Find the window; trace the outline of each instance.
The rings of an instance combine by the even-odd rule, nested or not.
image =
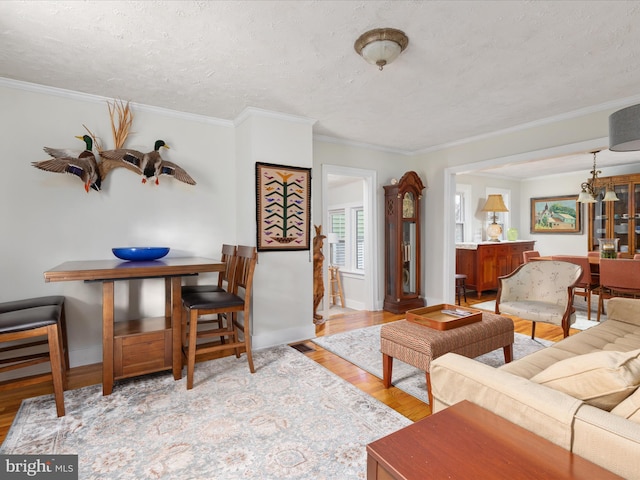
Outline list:
[[[359,208],[354,211],[355,216],[356,234],[356,259],[355,266],[357,270],[364,270],[364,246],[365,234],[364,211],[362,208]]]
[[[343,267],[345,266],[345,236],[346,238],[345,226],[346,222],[344,210],[334,210],[329,213],[330,217],[331,233],[337,234],[338,243],[334,243],[330,244],[330,259],[331,264]]]
[[[469,242],[472,240],[472,189],[471,185],[461,184],[457,184],[456,187],[454,212],[455,218],[455,243]]]
[[[365,221],[364,210],[362,205],[331,209],[329,212],[330,233],[336,234],[337,243],[330,243],[330,264],[339,266],[345,271],[350,271],[364,273],[365,267],[364,263],[365,241]]]
[[[455,199],[455,239],[456,243],[464,242],[464,229],[465,225],[464,220],[464,213],[466,208],[465,201],[465,196],[463,192],[456,192]]]

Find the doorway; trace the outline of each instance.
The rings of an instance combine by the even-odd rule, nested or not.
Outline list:
[[[329,281],[329,265],[338,264],[345,303],[345,307],[351,310],[376,310],[376,305],[380,303],[378,296],[378,267],[375,257],[377,250],[377,214],[375,188],[377,184],[376,171],[363,169],[330,165],[322,165],[322,208],[323,234],[327,236],[324,246],[324,256],[323,275],[325,286],[325,292],[320,313],[327,320],[332,313],[331,302],[331,285]],[[336,299],[337,306],[342,308],[340,300]],[[328,233],[335,233],[331,239]]]

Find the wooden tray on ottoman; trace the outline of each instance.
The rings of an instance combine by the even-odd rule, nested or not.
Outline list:
[[[437,305],[408,310],[406,314],[406,320],[439,330],[447,330],[477,322],[482,320],[482,311],[475,309],[448,304]],[[466,312],[466,315],[457,315],[446,313],[446,310],[462,312]]]

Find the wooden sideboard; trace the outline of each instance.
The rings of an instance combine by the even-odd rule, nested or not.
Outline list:
[[[490,242],[475,244],[464,244],[456,247],[456,273],[466,275],[466,285],[467,289],[476,291],[479,299],[484,290],[497,290],[499,285],[498,277],[507,275],[524,262],[522,252],[534,249],[535,241],[521,240],[520,241]]]

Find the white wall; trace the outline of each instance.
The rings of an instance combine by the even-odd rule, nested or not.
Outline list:
[[[264,251],[259,254],[254,280],[253,325],[253,347],[258,348],[315,337],[315,327],[313,323],[313,273],[312,254],[310,250],[280,252]],[[259,162],[306,167],[312,167],[312,122],[308,119],[250,109],[239,122],[237,140],[238,202],[237,206],[238,224],[238,241],[256,245],[255,174],[255,163]],[[314,234],[312,228],[310,243]]]
[[[584,171],[563,175],[556,175],[521,182],[520,191],[521,206],[520,227],[520,232],[530,232],[530,199],[538,197],[555,196],[578,194],[580,190],[580,184],[590,177],[589,168],[587,164]],[[588,205],[581,206],[582,232],[579,234],[526,234],[522,237],[536,241],[535,248],[543,255],[585,255],[589,249],[588,240]],[[610,168],[603,168],[600,176],[603,177],[633,173],[640,173],[640,164],[622,167]]]
[[[471,238],[467,241],[471,241],[478,231],[480,232],[482,240],[486,240],[486,229],[488,225],[487,218],[487,213],[481,211],[487,199],[487,188],[497,188],[510,190],[510,226],[519,230],[519,239],[527,238],[520,227],[521,203],[519,194],[520,188],[520,182],[506,179],[494,178],[484,175],[457,175],[455,181],[459,184],[471,185],[471,196],[469,206],[471,209],[472,222],[471,227]]]
[[[417,170],[418,165],[412,158],[400,153],[370,149],[358,146],[338,144],[316,139],[313,143],[313,187],[314,191],[313,200],[313,224],[318,225],[323,224],[322,212],[321,175],[322,165],[336,165],[363,169],[376,170],[378,183],[375,187],[375,192],[377,196],[378,227],[377,231],[378,249],[374,256],[375,260],[378,264],[379,286],[376,296],[375,308],[378,310],[382,309],[384,294],[384,193],[383,186],[389,184],[392,178],[399,179],[406,171],[415,170],[419,174],[425,184],[429,183],[422,168]],[[325,294],[328,287],[325,283]],[[325,257],[329,256],[326,249]]]
[[[36,170],[29,162],[46,159],[42,147],[83,147],[74,136],[84,134],[83,123],[101,138],[106,148],[113,147],[105,99],[0,80],[0,128],[3,133],[3,163],[6,173],[0,177],[0,261],[3,286],[0,301],[41,295],[60,294],[66,295],[72,365],[101,361],[101,285],[70,282],[45,284],[42,272],[66,260],[111,258],[111,247],[133,245],[166,245],[172,248],[171,255],[197,255],[218,258],[221,243],[255,244],[255,161],[313,167],[312,194],[312,223],[322,225],[321,165],[337,165],[377,171],[378,244],[380,248],[375,257],[384,279],[384,211],[382,186],[414,169],[426,185],[423,197],[423,292],[429,305],[453,300],[454,247],[452,207],[455,179],[452,173],[473,170],[473,165],[519,156],[534,158],[536,152],[607,137],[609,111],[590,113],[549,124],[533,126],[415,156],[336,143],[312,137],[312,122],[297,117],[250,110],[234,123],[134,104],[135,120],[128,146],[148,151],[159,137],[173,148],[163,155],[186,169],[199,183],[194,187],[163,177],[160,186],[140,185],[140,178],[126,170],[113,171],[103,184],[104,191],[86,193],[78,178]],[[289,342],[312,336],[312,261],[310,252],[261,252],[256,273],[253,334],[256,347]],[[116,285],[116,319],[162,315],[162,281],[147,280]],[[574,177],[521,185],[520,199],[520,232],[523,239],[528,227],[528,203],[530,196],[574,192],[585,174]],[[562,251],[572,248],[579,237],[534,236],[543,252],[549,244]],[[377,309],[382,307],[384,281],[379,282]]]
[[[0,79],[0,128],[3,133],[3,166],[7,174],[0,176],[0,217],[3,226],[0,237],[1,301],[51,294],[65,294],[71,366],[101,362],[101,284],[72,282],[44,283],[43,272],[67,260],[112,259],[112,246],[171,246],[170,256],[192,255],[219,258],[222,243],[256,244],[255,219],[255,161],[312,166],[312,122],[269,112],[250,111],[239,119],[237,128],[232,122],[132,104],[135,117],[127,147],[150,151],[156,139],[164,139],[172,148],[161,154],[186,169],[198,184],[190,186],[162,176],[159,186],[141,183],[140,177],[125,169],[112,171],[103,183],[103,191],[86,193],[80,180],[73,176],[41,171],[31,166],[31,162],[49,158],[42,150],[43,146],[84,149],[84,144],[73,136],[86,134],[83,124],[99,137],[106,149],[113,148],[106,99]],[[255,348],[313,337],[311,253],[306,252],[260,253],[256,271],[253,332]],[[164,292],[162,280],[116,282],[116,320],[164,315]],[[202,275],[197,282],[214,282],[216,275]]]
[[[426,171],[429,182],[425,215],[424,250],[425,291],[428,303],[453,302],[454,298],[453,276],[455,272],[455,245],[454,226],[452,221],[455,190],[455,174],[473,171],[475,166],[547,158],[554,153],[559,154],[576,153],[563,150],[564,146],[583,144],[585,150],[602,147],[602,139],[608,137],[608,117],[616,108],[594,112],[577,113],[572,117],[567,115],[554,122],[534,123],[496,134],[419,155],[413,159]],[[563,190],[575,191],[575,185],[567,183]],[[525,238],[521,219],[521,238]],[[520,199],[522,208],[523,197],[521,193]]]

